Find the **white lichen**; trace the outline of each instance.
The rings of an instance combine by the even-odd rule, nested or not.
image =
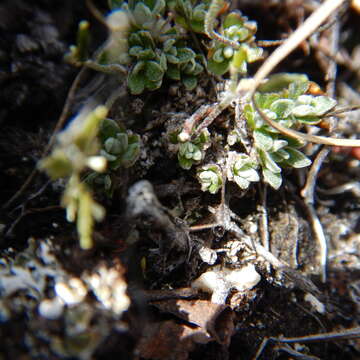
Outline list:
[[[192,283],[192,287],[207,293],[211,294],[211,302],[219,304],[225,304],[228,295],[230,290],[234,289],[240,292],[252,289],[252,288],[258,284],[261,279],[261,277],[252,264],[250,264],[239,269],[230,269],[215,267],[204,273]]]

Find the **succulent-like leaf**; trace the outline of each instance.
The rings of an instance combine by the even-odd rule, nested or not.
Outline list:
[[[266,182],[272,187],[276,190],[278,190],[280,187],[282,183],[282,178],[280,173],[274,173],[268,169],[267,168],[263,168],[263,174],[265,182]]]
[[[137,3],[133,12],[132,13],[134,17],[137,24],[138,25],[140,25],[144,23],[150,18],[151,18],[152,14],[151,10],[142,2],[137,2]]]
[[[170,54],[166,54],[167,61],[172,64],[179,64],[179,59],[174,55]]]
[[[241,27],[244,25],[244,20],[240,13],[238,12],[230,12],[225,18],[223,24],[224,29],[228,28],[235,25],[236,26],[240,28]]]
[[[270,110],[276,113],[279,119],[280,118],[284,118],[288,117],[291,113],[292,109],[295,107],[295,103],[293,100],[285,99],[278,99],[280,100],[276,100],[270,105]]]
[[[119,131],[120,133],[120,128],[118,124],[113,120],[108,118],[105,118],[100,124],[99,133],[99,137],[101,141],[101,142],[105,142],[106,139],[109,138],[113,137],[114,138]]]
[[[256,147],[265,151],[268,151],[272,149],[273,145],[273,140],[270,134],[264,130],[262,129],[256,129],[253,134],[253,135],[255,142]]]
[[[138,57],[140,53],[141,52],[143,51],[143,47],[138,45],[134,45],[136,46],[132,46],[129,50],[129,54],[132,56]]]
[[[292,110],[292,114],[296,117],[301,117],[299,118],[308,117],[313,118],[317,116],[317,113],[315,108],[311,105],[296,105]]]
[[[207,165],[202,167],[198,170],[197,175],[199,181],[201,185],[201,190],[204,191],[208,191],[213,194],[217,193],[220,188],[221,188],[222,184],[222,177],[220,168],[216,165]]]
[[[227,59],[220,63],[215,61],[212,58],[208,60],[208,62],[207,67],[209,71],[216,75],[220,76],[224,74],[228,71],[229,67],[229,60]]]
[[[161,81],[163,77],[164,73],[164,71],[160,65],[160,64],[154,61],[147,61],[146,63],[145,74],[148,79],[155,82]]]
[[[258,91],[266,93],[279,92],[287,88],[291,84],[295,82],[308,82],[308,78],[306,75],[293,73],[294,74],[288,73],[280,73],[270,76],[267,82],[259,86]]]
[[[116,139],[112,137],[111,137],[105,140],[104,147],[107,153],[109,153],[115,155],[119,154],[121,151],[121,146],[120,142]]]
[[[323,115],[335,107],[337,103],[336,100],[326,96],[317,96],[313,98],[313,102],[312,103],[315,108],[315,111],[317,116],[321,116]]]
[[[197,85],[197,78],[194,76],[184,76],[182,79],[182,81],[186,89],[190,91],[194,89]]]
[[[295,99],[302,95],[308,90],[309,86],[309,81],[295,81],[289,84],[289,92],[288,94],[289,98]]]
[[[171,64],[169,64],[169,65],[166,72],[167,77],[168,77],[173,80],[180,80],[181,78],[180,71],[178,67]]]
[[[252,63],[262,58],[263,54],[263,49],[259,47],[255,46],[250,46],[246,44],[241,45],[244,49],[246,53],[246,61],[250,63]]]
[[[134,95],[140,94],[144,91],[145,87],[145,75],[140,72],[136,74],[133,73],[135,72],[131,72],[128,78],[128,85],[130,90],[132,94],[136,94]]]
[[[261,150],[259,150],[259,154],[262,162],[263,167],[268,169],[272,172],[275,173],[279,173],[281,172],[281,168],[277,165],[274,159],[272,158],[271,153]]]
[[[242,47],[240,49],[235,52],[232,60],[230,64],[231,64],[231,67],[240,73],[246,73],[247,69],[247,63],[246,65],[247,59],[247,54],[246,50]]]
[[[177,51],[177,58],[179,59],[179,63],[185,63],[195,58],[195,54],[194,51],[189,48],[178,48]]]
[[[297,150],[290,147],[288,147],[285,149],[289,154],[290,156],[286,161],[287,164],[295,168],[301,168],[309,166],[311,164],[311,160],[308,158],[301,152]]]
[[[139,61],[135,64],[135,65],[131,72],[134,75],[136,75],[145,68],[145,61],[141,61],[143,60]]]
[[[162,84],[162,79],[161,79],[158,81],[152,81],[146,78],[145,79],[145,85],[146,89],[151,90],[155,90],[160,88]]]
[[[164,42],[163,47],[164,52],[167,52],[172,48],[176,41],[175,39],[169,39]]]

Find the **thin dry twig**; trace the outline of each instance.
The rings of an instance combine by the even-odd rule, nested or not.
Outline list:
[[[268,337],[264,338],[254,358],[255,360],[259,358],[264,350],[266,346],[270,341],[290,344],[291,343],[298,343],[296,342],[302,343],[319,342],[343,340],[348,340],[353,339],[360,338],[360,327],[353,328],[347,329],[341,331],[337,331],[320,334],[313,334],[305,336],[299,337],[292,337],[288,338],[284,337]]]
[[[260,205],[258,206],[258,210],[260,214],[260,222],[259,226],[260,230],[260,236],[262,244],[266,250],[270,252],[270,241],[268,225],[267,199],[267,185],[268,184],[264,183],[263,184],[259,184],[260,194]]]
[[[305,185],[301,192],[301,195],[304,199],[304,204],[307,210],[310,221],[315,238],[319,244],[320,252],[320,263],[322,271],[321,276],[322,282],[326,282],[326,278],[327,256],[328,252],[327,243],[323,228],[315,210],[314,205],[314,195],[317,175],[323,162],[329,154],[330,150],[329,148],[323,148],[317,155],[313,162],[307,177],[307,180]]]
[[[323,163],[330,152],[329,148],[325,146],[317,155],[313,162],[307,177],[305,186],[301,192],[305,203],[314,235],[319,245],[320,251],[320,261],[322,272],[322,281],[326,283],[326,275],[327,257],[328,251],[327,242],[323,228],[314,207],[314,195],[317,177],[318,174]],[[335,84],[337,72],[337,63],[333,60],[329,58],[326,76],[328,81],[327,86],[327,92],[328,96],[335,97]],[[338,51],[340,26],[337,15],[335,13],[334,20],[334,25],[331,29],[330,36],[331,48],[331,52],[335,53]]]
[[[268,124],[280,132],[288,136],[299,140],[304,141],[333,146],[356,147],[360,147],[360,140],[354,139],[342,139],[306,134],[285,127],[267,117],[259,108],[256,103],[254,98],[255,92],[263,81],[277,65],[308,37],[336,10],[347,0],[327,0],[311,15],[305,21],[287,40],[270,55],[257,72],[254,77],[252,82],[244,90],[244,83],[239,83],[236,91],[241,97],[245,93],[251,98],[256,110]]]
[[[287,40],[270,55],[257,72],[254,77],[254,81],[249,92],[251,98],[259,86],[262,82],[281,61],[286,57],[318,28],[331,14],[343,4],[347,0],[327,0],[311,15],[307,19]],[[243,89],[239,86],[236,92],[241,93]]]

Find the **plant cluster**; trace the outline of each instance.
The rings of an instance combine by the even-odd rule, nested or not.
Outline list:
[[[254,36],[257,30],[257,23],[249,20],[237,12],[232,12],[226,16],[221,27],[221,35],[226,39],[222,42],[215,39],[213,40],[209,51],[208,70],[217,75],[222,75],[231,70],[232,73],[247,74],[247,64],[252,63],[262,58],[263,50],[256,45]],[[226,41],[231,40],[230,44]],[[238,45],[233,45],[234,42]]]
[[[251,79],[237,79],[246,76],[249,64],[262,58],[263,51],[254,40],[258,25],[235,10],[225,15],[229,4],[223,0],[109,0],[110,13],[106,17],[109,33],[108,40],[91,58],[88,53],[89,35],[89,25],[86,21],[79,24],[77,45],[72,47],[67,57],[74,65],[84,65],[103,72],[121,74],[132,94],[140,94],[147,90],[158,90],[166,78],[175,81],[181,81],[188,90],[196,88],[199,75],[206,71],[218,76],[229,74],[230,79],[218,103],[207,107],[204,123],[198,124],[197,113],[193,115],[180,133],[171,134],[171,140],[178,145],[177,157],[181,167],[188,170],[197,165],[197,176],[203,190],[215,194],[227,180],[234,182],[242,189],[247,189],[252,182],[263,180],[276,190],[282,184],[282,169],[287,168],[301,168],[310,165],[311,161],[300,149],[306,143],[285,135],[268,124],[267,118],[289,129],[299,130],[303,125],[315,125],[336,105],[336,101],[328,97],[311,94],[312,84],[305,75],[293,74],[278,74],[271,77],[258,88],[253,98],[249,95],[239,96],[236,89]],[[98,153],[109,165],[107,172],[90,174],[87,179],[91,184],[103,186],[105,192],[111,195],[113,190],[113,172],[121,167],[126,168],[132,166],[138,157],[140,149],[140,137],[124,129],[111,119],[103,119],[100,125],[97,147]],[[63,202],[70,214],[75,214],[73,209],[80,206],[87,190],[84,184],[80,182],[79,175],[83,167],[73,171],[74,153],[63,162],[71,165],[65,175],[70,175],[69,187],[78,189],[77,198],[71,200],[71,196],[64,195]],[[216,131],[216,125],[211,125],[218,114],[232,103],[236,103],[235,120],[224,135]],[[54,175],[55,167],[51,165],[59,161],[56,148],[51,156],[43,161],[42,165],[54,179],[62,175]],[[94,154],[94,150],[80,150],[86,157]],[[84,247],[89,247],[89,230],[87,235],[80,236],[87,239]],[[92,223],[87,219],[87,224],[92,228]],[[89,141],[96,141],[91,134]],[[207,56],[202,55],[207,50]]]
[[[107,161],[108,166],[106,171],[102,173],[94,172],[87,176],[86,181],[94,186],[103,186],[105,193],[111,197],[114,190],[114,183],[113,178],[116,171],[121,168],[129,168],[135,163],[139,156],[140,152],[140,136],[129,131],[127,131],[112,119],[106,118],[100,123],[98,138],[99,137],[101,144],[99,155],[103,156]]]
[[[109,39],[97,52],[93,61],[88,57],[89,31],[89,25],[86,21],[79,24],[78,39],[76,46],[72,46],[67,58],[72,63],[78,65],[85,65],[100,71],[120,74],[126,78],[129,89],[132,94],[140,94],[145,90],[155,90],[160,88],[165,78],[176,81],[181,81],[189,91],[196,87],[199,75],[204,72],[204,68],[216,75],[222,75],[230,70],[243,74],[247,72],[247,63],[251,63],[261,58],[263,50],[255,45],[256,23],[249,21],[238,12],[230,12],[219,25],[221,39],[215,38],[209,33],[207,27],[212,28],[216,26],[216,19],[209,16],[211,4],[207,1],[179,0],[118,0],[109,1],[110,12],[106,19],[109,30]],[[208,35],[212,40],[206,47],[208,52],[207,60],[203,54],[206,49],[200,46]],[[221,2],[223,6],[227,7],[227,2]],[[214,17],[219,14],[216,10]]]
[[[302,168],[311,164],[311,160],[304,155],[299,149],[305,145],[301,142],[286,136],[265,123],[259,111],[269,118],[290,128],[299,129],[303,124],[314,125],[319,123],[324,115],[335,107],[336,101],[326,96],[316,96],[309,93],[311,83],[305,75],[291,74],[277,74],[270,78],[259,90],[255,95],[255,102],[259,112],[254,107],[250,100],[242,105],[241,111],[242,123],[247,128],[249,147],[241,135],[242,130],[235,124],[233,129],[229,131],[226,140],[221,144],[225,158],[222,168],[217,164],[210,163],[202,166],[197,170],[197,176],[202,186],[202,190],[217,193],[223,182],[223,173],[227,180],[235,182],[242,189],[247,189],[251,182],[256,182],[260,180],[260,172],[264,180],[275,189],[280,188],[282,181],[282,168]],[[206,161],[206,150],[212,142],[211,133],[207,130],[207,146],[199,146],[201,136],[196,136],[194,140],[188,140],[182,143],[178,135],[179,147],[179,162],[181,167],[187,169],[194,164]],[[239,147],[244,151],[239,151]]]

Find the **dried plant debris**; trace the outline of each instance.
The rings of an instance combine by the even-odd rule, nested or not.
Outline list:
[[[165,321],[161,323],[154,323],[146,332],[147,335],[140,341],[139,350],[142,357],[153,359],[188,359],[188,353],[194,349],[196,344],[206,344],[212,341],[215,341],[223,345],[228,346],[232,335],[234,331],[234,323],[235,315],[229,307],[225,305],[215,304],[211,302],[203,300],[165,300],[150,303],[165,313],[170,313],[183,320],[185,323],[178,323],[174,321]]]

